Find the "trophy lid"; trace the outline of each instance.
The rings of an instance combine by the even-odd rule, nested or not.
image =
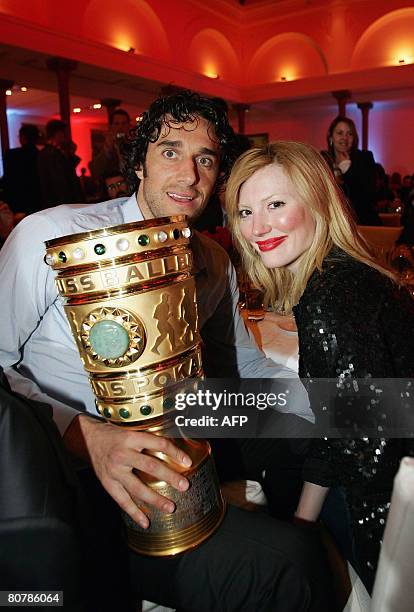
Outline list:
[[[75,266],[91,264],[98,264],[121,257],[132,255],[151,253],[160,249],[168,249],[188,246],[190,237],[192,233],[185,215],[176,215],[107,227],[80,233],[68,235],[52,239],[45,242],[46,248],[45,262],[55,270],[63,270]]]
[[[66,235],[45,241],[46,249],[54,247],[61,246],[65,244],[103,237],[133,231],[138,231],[167,224],[187,221],[187,215],[176,215],[172,216],[162,217],[113,226],[105,227],[94,230]]]

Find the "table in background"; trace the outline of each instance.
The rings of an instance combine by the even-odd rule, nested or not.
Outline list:
[[[401,217],[402,217],[401,213],[379,213],[379,218],[380,218],[383,225],[383,226],[390,227],[397,227],[401,226]]]

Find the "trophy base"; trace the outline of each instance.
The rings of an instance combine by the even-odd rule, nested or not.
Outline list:
[[[211,535],[219,526],[225,515],[225,505],[220,489],[216,471],[209,443],[203,440],[188,440],[180,439],[174,441],[194,460],[191,469],[180,470],[190,482],[188,490],[181,493],[165,482],[151,480],[147,474],[139,473],[140,478],[160,494],[172,500],[177,507],[172,514],[165,514],[152,507],[141,507],[150,520],[150,526],[146,529],[142,528],[125,513],[123,515],[126,527],[128,544],[131,549],[142,555],[158,557],[175,555],[198,546]]]

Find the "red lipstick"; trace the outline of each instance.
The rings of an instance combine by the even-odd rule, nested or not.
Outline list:
[[[280,244],[289,236],[285,235],[284,236],[280,236],[262,241],[257,241],[256,243],[260,251],[263,252],[269,251],[274,249],[280,245]]]

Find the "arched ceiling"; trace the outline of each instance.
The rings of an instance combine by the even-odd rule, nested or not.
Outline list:
[[[71,89],[75,95],[99,97],[111,96],[134,100],[158,92],[163,85],[172,84],[192,88],[207,94],[221,96],[232,102],[255,103],[270,100],[288,100],[327,95],[335,89],[351,89],[358,93],[411,89],[414,69],[414,51],[411,33],[414,29],[414,8],[409,1],[385,0],[327,0],[247,0],[242,5],[236,0],[175,0],[173,12],[170,3],[160,0],[73,0],[69,3],[58,3],[54,0],[32,0],[30,16],[22,3],[11,0],[0,0],[0,38],[3,42],[0,52],[0,78],[24,80],[28,86],[53,90],[57,86],[53,75],[45,69],[45,59],[53,54],[78,60],[78,67],[71,77]],[[399,65],[400,56],[408,59]]]

